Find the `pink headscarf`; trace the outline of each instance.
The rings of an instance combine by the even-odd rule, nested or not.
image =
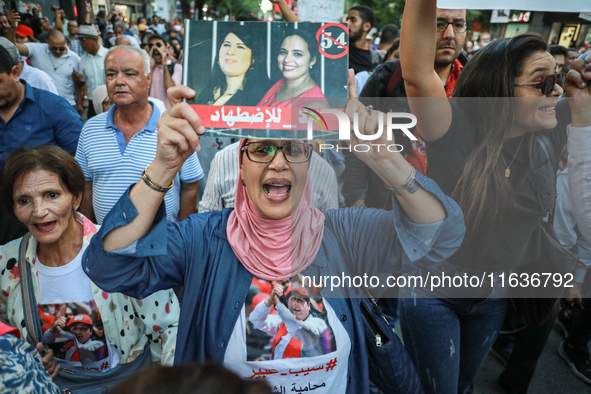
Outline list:
[[[313,261],[320,247],[324,230],[324,215],[316,208],[311,206],[312,196],[312,187],[309,175],[299,204],[291,216],[277,220],[266,217],[255,207],[248,195],[246,189],[238,179],[235,201],[235,208],[228,219],[227,230],[228,241],[239,260],[248,271],[258,278],[266,280],[284,280],[298,274],[307,268]],[[240,164],[242,164],[242,155],[240,151],[246,142],[243,138],[239,146]]]

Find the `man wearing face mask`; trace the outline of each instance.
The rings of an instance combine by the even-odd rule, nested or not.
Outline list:
[[[182,66],[179,64],[173,64],[168,58],[168,49],[164,40],[159,36],[154,34],[146,40],[148,43],[146,48],[150,56],[152,71],[152,80],[150,90],[150,96],[159,99],[163,101],[167,109],[171,108],[166,93],[169,88],[182,84]]]

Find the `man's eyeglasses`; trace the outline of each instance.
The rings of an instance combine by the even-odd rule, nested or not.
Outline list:
[[[278,151],[282,151],[286,160],[290,163],[303,163],[308,161],[312,155],[313,149],[312,145],[307,143],[293,143],[281,146],[276,146],[272,144],[263,142],[253,142],[251,143],[247,143],[242,149],[242,151],[246,151],[248,157],[251,161],[261,163],[267,163],[273,161]]]
[[[151,50],[154,45],[158,47],[158,48],[162,48],[163,46],[164,45],[160,42],[155,42],[157,43],[151,43],[147,44],[147,47]]]
[[[437,32],[440,33],[446,31],[448,26],[451,25],[454,32],[460,34],[465,32],[467,28],[468,23],[466,21],[462,20],[455,20],[451,22],[447,21],[446,19],[438,18],[437,21]]]
[[[62,52],[67,51],[67,47],[65,46],[60,47],[52,46],[48,48],[53,52]]]
[[[552,93],[556,84],[563,88],[565,84],[566,74],[553,74],[549,75],[546,75],[541,82],[517,83],[513,86],[535,86],[541,89],[543,95],[547,95]]]

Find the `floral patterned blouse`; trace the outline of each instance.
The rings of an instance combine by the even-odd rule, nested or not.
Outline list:
[[[129,363],[143,353],[145,347],[149,342],[153,361],[172,366],[176,344],[180,305],[176,296],[172,289],[160,291],[142,300],[135,299],[119,293],[107,293],[91,282],[91,290],[103,322],[105,333],[110,342],[120,353],[121,363]],[[28,337],[24,321],[24,308],[20,284],[19,265],[19,251],[22,237],[0,247],[0,321],[20,330],[22,339]],[[92,237],[98,230],[95,224],[76,211],[76,220],[83,224],[83,240],[82,251],[86,250]],[[32,236],[26,252],[26,262],[31,265],[31,273],[38,277],[36,264],[37,242]],[[34,281],[35,298],[39,298],[38,282]]]

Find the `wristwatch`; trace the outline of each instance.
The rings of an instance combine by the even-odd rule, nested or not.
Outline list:
[[[402,184],[402,188],[406,190],[411,194],[413,194],[418,190],[420,186],[416,181],[416,171],[414,167],[411,167],[411,174],[410,174],[408,179]],[[391,188],[385,185],[385,187],[393,193],[398,196],[401,196],[401,192],[400,194],[395,188]]]
[[[83,98],[84,100],[88,100],[88,96],[86,95],[84,95]]]

